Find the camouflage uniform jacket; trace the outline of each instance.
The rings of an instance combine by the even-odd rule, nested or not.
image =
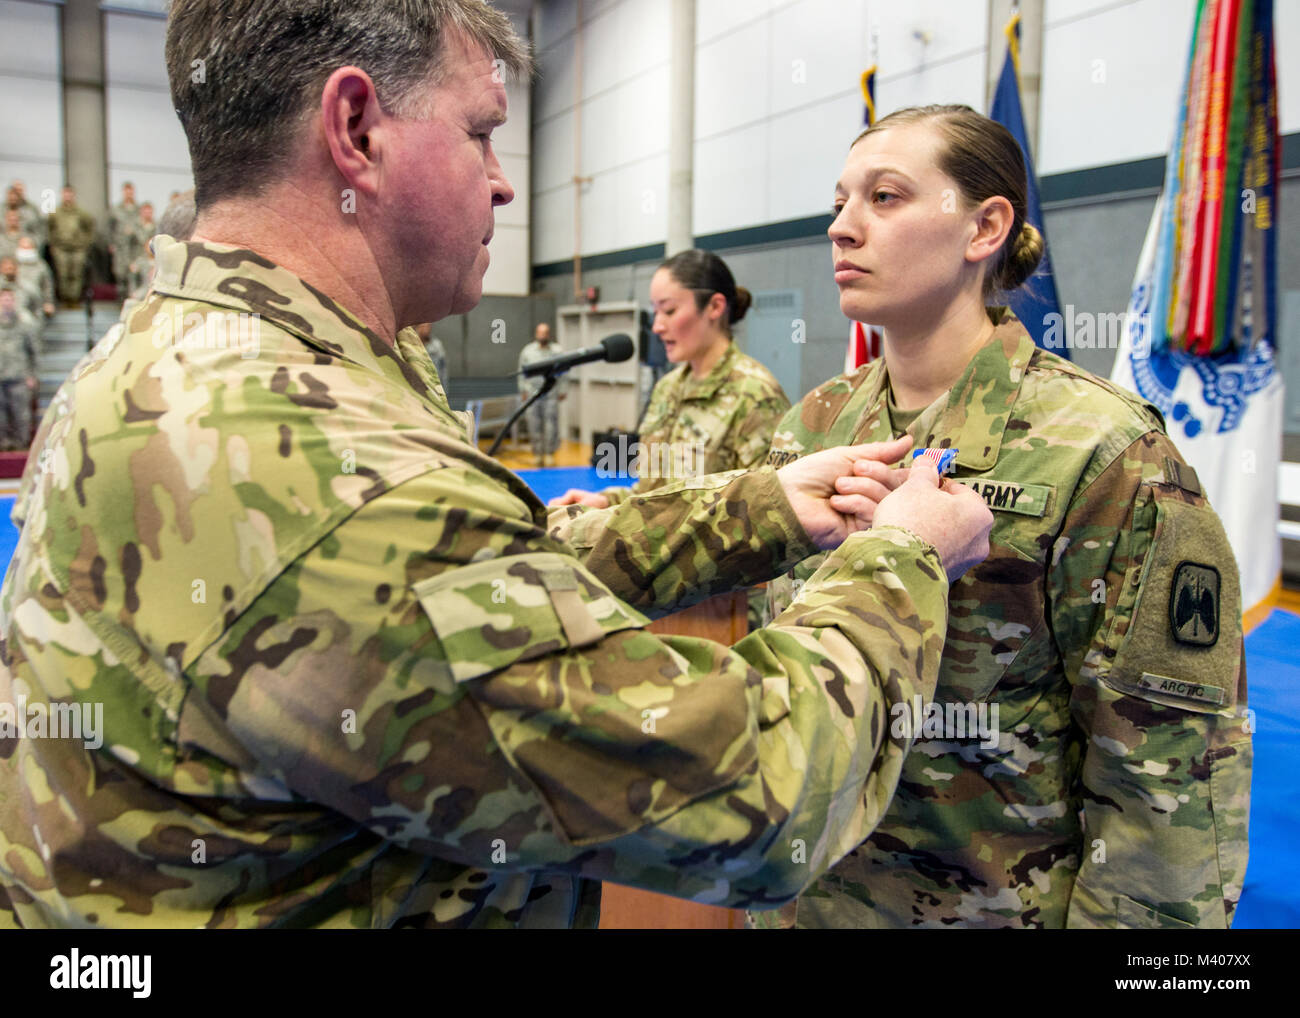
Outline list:
[[[49,216],[49,229],[48,236],[51,247],[58,249],[82,250],[91,247],[95,237],[95,220],[87,211],[76,205],[70,206],[62,204]]]
[[[933,691],[946,621],[946,583],[934,550],[891,528],[849,537],[782,620],[734,648],[645,632],[646,615],[785,571],[813,552],[770,469],[705,478],[604,511],[547,511],[521,480],[466,443],[465,416],[451,413],[414,329],[387,344],[329,298],[249,250],[158,240],[158,275],[147,300],[84,361],[49,429],[21,508],[22,531],[0,602],[0,926],[591,926],[604,879],[724,904],[761,907],[787,900],[868,834],[892,794],[908,744],[884,731],[890,705]]]
[[[969,709],[947,729],[935,722],[911,752],[889,813],[870,838],[797,902],[798,926],[1223,927],[1229,926],[1245,874],[1251,758],[1237,571],[1222,527],[1151,406],[1036,346],[1015,321],[1000,326],[952,389],[908,426],[916,447],[956,447],[957,477],[983,495],[995,514],[990,557],[954,585],[936,705],[986,705],[986,720],[996,717],[1001,737],[960,740],[956,721],[974,727]],[[890,438],[885,364],[877,361],[812,391],[781,423],[769,462],[779,464],[826,446]],[[795,581],[816,568],[816,558],[770,585],[779,608]],[[890,722],[925,729],[926,708]]]
[[[558,342],[553,341],[545,345],[535,340],[525,346],[521,352],[518,363],[518,370],[522,372],[525,366],[564,353]],[[519,374],[517,381],[518,391],[522,397],[526,399],[539,389],[545,380],[537,376],[529,377]],[[556,385],[542,402],[553,399],[566,392],[570,382],[569,375],[566,373],[559,376]]]
[[[734,342],[729,342],[725,354],[704,378],[694,378],[689,364],[681,364],[658,381],[638,429],[641,448],[640,478],[634,487],[612,487],[603,492],[614,505],[626,499],[631,491],[645,492],[679,477],[758,467],[763,463],[777,423],[789,409],[791,403],[770,371],[760,362],[740,352]]]
[[[0,315],[0,380],[14,380],[36,375],[39,338],[39,326],[35,317],[26,310],[26,292],[13,287],[17,305],[14,316],[7,321]]]

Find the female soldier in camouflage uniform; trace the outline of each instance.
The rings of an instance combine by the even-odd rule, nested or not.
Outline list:
[[[679,366],[658,381],[639,428],[638,482],[632,487],[611,487],[599,493],[571,490],[551,505],[581,504],[604,508],[679,478],[761,466],[779,420],[791,404],[768,368],[738,350],[731,339],[732,326],[743,318],[752,300],[748,290],[737,286],[725,262],[712,252],[688,249],[663,262],[651,281],[651,297],[655,310],[654,330],[664,342],[668,360]]]
[[[910,434],[916,448],[955,449],[955,478],[978,492],[995,512],[990,557],[952,587],[946,642],[934,702],[890,712],[891,737],[912,747],[889,812],[872,836],[783,911],[780,924],[802,926],[1227,927],[1240,894],[1246,865],[1251,751],[1236,565],[1219,521],[1152,406],[1033,344],[1022,325],[986,303],[994,293],[1014,290],[1035,270],[1043,239],[1024,219],[1025,169],[1018,145],[1004,128],[963,106],[904,109],[880,121],[853,144],[836,194],[830,235],[843,313],[884,328],[883,358],[815,389],[782,421],[768,462],[783,463],[827,446]],[[778,611],[817,564],[817,556],[770,585]],[[775,926],[776,912],[755,921]]]

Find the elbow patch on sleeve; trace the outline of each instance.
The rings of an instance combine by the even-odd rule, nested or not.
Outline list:
[[[1151,484],[1149,500],[1136,509],[1136,518],[1155,521],[1148,547],[1126,576],[1100,658],[1092,657],[1101,680],[1118,691],[1167,706],[1200,713],[1231,713],[1236,707],[1240,645],[1241,598],[1235,560],[1220,521],[1202,498],[1174,484]]]
[[[574,558],[549,551],[495,558],[453,569],[415,584],[412,589],[431,623],[455,683],[480,678],[514,665],[563,650],[587,647],[612,633],[644,626],[649,621],[629,607],[621,604],[600,581]]]

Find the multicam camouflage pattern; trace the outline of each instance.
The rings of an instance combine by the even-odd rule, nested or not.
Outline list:
[[[112,266],[114,277],[120,284],[126,285],[130,263],[136,259],[140,253],[137,249],[140,232],[140,210],[136,203],[127,204],[122,202],[112,208],[109,215],[108,234],[109,243],[113,245]]]
[[[17,285],[0,285],[0,290],[8,290],[14,294],[15,311],[7,317],[0,312],[0,379],[23,379],[36,374],[40,330],[36,319],[26,308],[27,292]]]
[[[549,525],[573,535],[586,562],[548,532],[547,511],[520,479],[466,443],[465,418],[451,412],[413,329],[387,344],[326,296],[248,250],[158,240],[159,275],[145,302],[89,356],[67,384],[21,503],[22,535],[0,596],[0,703],[103,704],[102,749],[69,739],[0,737],[0,926],[592,926],[603,879],[718,903],[762,908],[787,900],[868,834],[891,797],[909,744],[885,731],[891,705],[933,692],[946,624],[946,583],[936,555],[899,529],[853,535],[827,561],[776,625],[734,647],[646,632],[645,616],[729,583],[746,585],[790,568],[813,552],[769,469],[705,478],[600,513],[555,512]],[[259,314],[256,347],[203,344],[206,315]]]
[[[651,469],[632,487],[612,487],[603,491],[613,505],[626,499],[634,489],[639,494],[681,478],[670,476],[674,464],[685,465],[685,473],[710,474],[762,465],[777,423],[789,409],[791,404],[771,372],[761,363],[740,352],[733,341],[717,364],[702,378],[693,378],[689,364],[681,364],[658,381],[637,431]],[[663,453],[664,446],[674,449],[676,453]]]
[[[997,748],[982,749],[977,740],[918,740],[887,816],[868,840],[782,913],[752,917],[761,925],[892,927],[1224,927],[1230,924],[1245,874],[1251,757],[1236,567],[1221,525],[1165,432],[1159,414],[1137,398],[1040,349],[1015,321],[1001,325],[953,388],[908,426],[916,447],[956,447],[957,478],[983,495],[995,514],[990,557],[954,584],[936,703],[996,703],[1001,734]],[[815,389],[781,423],[769,462],[779,464],[829,445],[891,437],[884,363],[879,361]],[[1212,647],[1173,639],[1170,617],[1174,578],[1185,559],[1215,567],[1222,580],[1218,611],[1222,631]],[[779,606],[795,582],[817,567],[816,557],[769,586]]]

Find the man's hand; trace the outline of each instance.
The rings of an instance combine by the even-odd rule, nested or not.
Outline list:
[[[951,583],[971,567],[989,555],[989,535],[994,517],[981,497],[968,487],[945,478],[942,483],[933,464],[917,460],[910,471],[908,479],[880,502],[874,513],[874,526],[896,526],[905,529],[935,547]]]
[[[888,442],[838,447],[806,456],[778,469],[777,475],[786,496],[809,538],[822,550],[836,548],[849,534],[871,527],[878,502],[903,482],[906,472],[888,469],[887,465],[898,461],[911,446],[911,436],[905,436]],[[854,472],[857,463],[864,464],[862,476]]]
[[[576,489],[571,489],[563,495],[549,501],[548,508],[560,507],[572,504],[577,504],[600,509],[607,508],[610,504],[608,498],[602,494]]]

